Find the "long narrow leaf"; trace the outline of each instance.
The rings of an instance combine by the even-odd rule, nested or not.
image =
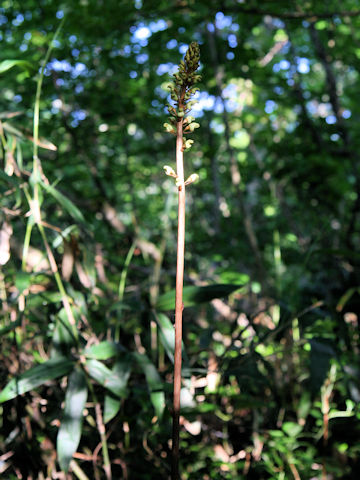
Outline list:
[[[111,370],[106,366],[102,363],[95,359],[90,359],[86,361],[87,370],[90,376],[107,389],[114,394],[119,397],[127,397],[126,383],[127,384],[128,375],[121,371],[115,370]]]
[[[163,313],[159,312],[155,312],[154,315],[157,323],[159,327],[159,334],[160,340],[163,345],[166,352],[171,362],[174,363],[175,336],[175,331],[173,325],[167,316]],[[184,362],[184,366],[187,366],[188,361],[184,347],[184,343],[182,341],[182,357]]]
[[[40,181],[41,186],[58,201],[58,202],[76,221],[80,223],[85,223],[85,220],[80,210],[74,205],[72,201],[71,201],[51,185],[46,184],[42,181]]]
[[[125,391],[126,386],[130,375],[132,366],[131,358],[128,354],[126,356],[116,361],[112,369],[115,374],[122,379],[122,385]],[[104,422],[106,423],[116,416],[120,408],[121,404],[121,400],[113,395],[110,394],[105,396],[104,413]]]
[[[25,138],[31,141],[31,142],[35,142],[34,138],[33,137],[29,132],[28,130],[24,129],[20,129],[15,127],[11,124],[8,122],[3,122],[2,126],[3,126],[4,130],[12,134],[21,139],[25,139]],[[36,141],[36,145],[40,147],[48,150],[55,151],[57,150],[57,147],[52,143],[48,140],[44,138],[38,138]]]
[[[121,406],[121,401],[118,397],[111,395],[113,394],[109,394],[105,396],[104,409],[104,423],[107,423],[111,420],[116,416]]]
[[[43,384],[48,381],[68,374],[72,370],[74,362],[64,357],[51,359],[41,364],[36,366],[15,378],[11,380],[1,392],[0,395],[0,403],[10,400],[21,394],[25,393]]]
[[[86,357],[99,360],[106,360],[115,356],[124,351],[124,347],[114,342],[107,341],[103,341],[98,344],[90,346],[85,349],[84,353]]]
[[[34,66],[29,62],[24,60],[5,60],[1,62],[0,63],[0,74],[5,72],[10,69],[16,66],[28,72],[29,73],[36,71],[35,70]]]
[[[85,374],[79,367],[73,371],[69,377],[68,387],[65,398],[65,406],[62,420],[57,439],[57,451],[59,463],[62,470],[68,472],[70,462],[79,444],[81,436],[83,419],[83,412],[88,393]]]
[[[52,342],[51,358],[68,356],[70,354],[71,348],[75,347],[77,342],[76,337],[76,332],[73,325],[70,324],[68,317],[64,308],[62,308],[58,314],[55,324],[55,329],[53,333]]]
[[[146,379],[150,392],[150,397],[156,414],[158,418],[161,418],[165,407],[165,399],[164,388],[163,383],[159,374],[155,367],[146,355],[137,353],[132,354],[143,371],[145,375]]]

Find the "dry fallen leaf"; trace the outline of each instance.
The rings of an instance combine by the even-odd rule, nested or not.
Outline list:
[[[13,230],[11,224],[6,221],[4,221],[1,228],[0,233],[0,265],[5,265],[8,261],[10,257],[10,239],[13,232]]]

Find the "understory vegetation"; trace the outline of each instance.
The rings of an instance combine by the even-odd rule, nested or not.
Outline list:
[[[0,477],[6,479],[100,479],[148,480],[170,478],[174,352],[174,322],[177,237],[177,187],[170,169],[175,169],[175,138],[163,131],[175,86],[168,88],[189,45],[200,45],[199,93],[192,89],[186,141],[185,170],[197,179],[186,191],[186,224],[179,464],[180,479],[319,480],[358,479],[360,474],[359,268],[360,210],[359,118],[360,11],[355,0],[320,2],[178,0],[97,1],[5,0],[0,5],[0,339]],[[183,112],[177,110],[175,124],[166,124],[170,134]]]

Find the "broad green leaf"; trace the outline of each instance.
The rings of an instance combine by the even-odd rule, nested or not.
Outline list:
[[[68,359],[64,357],[52,359],[34,367],[17,377],[12,379],[0,393],[0,403],[10,400],[39,386],[50,380],[67,375],[72,369],[74,364],[73,360]]]
[[[293,422],[284,422],[284,424],[282,426],[283,431],[289,436],[291,437],[295,437],[302,431],[303,427],[297,423]]]
[[[143,371],[145,375],[146,379],[150,392],[150,397],[156,414],[159,419],[161,418],[165,407],[165,397],[163,389],[163,383],[159,374],[155,367],[146,355],[137,353],[132,353],[139,365]]]
[[[100,360],[106,360],[115,356],[124,351],[124,347],[114,342],[108,341],[103,341],[98,344],[87,347],[84,351],[84,355],[89,358]]]
[[[24,292],[24,290],[28,289],[31,284],[31,274],[30,274],[26,272],[19,272],[16,274],[15,281],[15,285],[18,290],[20,294]]]
[[[111,370],[106,366],[102,363],[95,359],[90,359],[86,361],[87,369],[90,376],[94,379],[101,385],[117,396],[123,398],[127,396],[126,386],[128,378],[128,373],[120,370]]]
[[[5,72],[10,69],[16,66],[28,72],[29,73],[36,71],[35,70],[34,66],[29,62],[24,60],[5,60],[1,62],[0,63],[0,74]]]
[[[184,307],[194,306],[200,303],[204,303],[209,302],[214,299],[224,297],[241,288],[244,285],[224,284],[213,284],[215,285],[201,286],[188,286],[183,288],[183,299]],[[171,310],[175,308],[175,290],[172,290],[159,297],[156,307],[157,310]]]
[[[79,444],[81,436],[83,419],[83,412],[88,393],[86,379],[84,372],[80,368],[76,368],[69,377],[68,387],[66,392],[64,409],[61,424],[57,438],[57,448],[58,460],[61,468],[64,472],[68,471],[70,462]]]
[[[44,190],[53,196],[59,203],[77,222],[81,223],[85,223],[85,220],[80,210],[74,205],[72,201],[71,201],[56,189],[53,186],[45,184],[43,181],[39,181]]]

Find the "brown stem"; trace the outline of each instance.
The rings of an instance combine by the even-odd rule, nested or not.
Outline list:
[[[184,252],[185,242],[185,193],[183,161],[183,120],[181,119],[177,124],[176,157],[177,173],[179,185],[178,188],[178,227],[177,250],[176,296],[175,297],[175,341],[174,364],[173,410],[172,454],[172,467],[171,480],[179,480],[179,439],[180,427],[179,423],[180,411],[181,370],[182,356],[182,323],[183,301]]]
[[[289,466],[294,478],[294,480],[301,480],[301,478],[297,469],[294,463],[290,462],[289,461]]]

